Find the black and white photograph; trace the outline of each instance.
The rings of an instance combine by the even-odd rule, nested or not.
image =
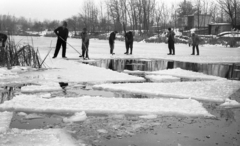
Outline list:
[[[67,0],[0,0],[0,146],[240,146],[240,0]]]

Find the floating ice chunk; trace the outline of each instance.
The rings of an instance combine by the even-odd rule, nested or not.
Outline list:
[[[63,118],[63,120],[65,123],[71,122],[69,123],[75,122],[79,122],[83,121],[87,119],[87,116],[85,112],[83,110],[82,112],[76,113],[72,116],[67,118],[65,118],[67,117]]]
[[[223,80],[219,80],[218,81],[214,81],[192,82],[184,82],[162,83],[138,83],[116,84],[107,84],[97,85],[93,86],[93,89],[107,90],[121,92],[125,92],[130,93],[147,95],[156,96],[161,96],[173,98],[186,98],[186,99],[190,98],[200,100],[218,102],[224,102],[228,97],[239,89],[240,89],[240,82],[238,81]]]
[[[43,118],[43,117],[37,114],[33,113],[34,114],[29,114],[25,115],[25,119],[31,120],[34,119],[39,119]]]
[[[76,141],[68,134],[62,130],[58,129],[48,129],[44,130],[40,129],[27,130],[13,129],[4,134],[0,134],[0,145],[3,146],[80,146],[84,146],[84,144],[76,144]]]
[[[153,82],[179,82],[180,80],[180,78],[166,75],[149,75],[145,76],[146,78]]]
[[[5,133],[9,128],[13,115],[13,113],[11,112],[4,111],[6,112],[0,112],[0,136],[1,134],[1,133]]]
[[[142,115],[144,116],[139,116],[139,118],[146,119],[156,119],[157,117],[157,115]]]
[[[240,107],[240,103],[235,100],[226,99],[225,102],[218,106],[221,106],[219,107],[230,108],[236,108]]]
[[[104,129],[98,129],[97,131],[100,133],[104,133],[104,134],[108,133],[108,131]]]
[[[160,71],[148,72],[145,74],[158,75],[168,75],[181,78],[185,78],[195,80],[227,80],[224,78],[218,77],[216,76],[208,75],[201,73],[185,70],[178,68],[175,69],[161,70]]]
[[[46,92],[57,91],[61,91],[62,89],[59,84],[60,83],[52,82],[39,82],[40,85],[30,85],[22,87],[21,90],[22,93],[31,93],[35,92],[33,93],[40,92]]]
[[[27,116],[27,114],[23,112],[18,112],[17,115],[22,116]]]
[[[55,97],[57,98],[46,99],[33,95],[20,95],[15,97],[11,100],[7,101],[0,105],[0,110],[11,110],[27,112],[33,112],[56,113],[73,113],[85,111],[86,113],[103,114],[121,114],[144,115],[152,114],[161,115],[172,115],[195,116],[204,116],[211,117],[213,116],[203,107],[201,103],[195,100],[189,99],[178,99],[158,98],[154,99],[124,98],[113,98],[95,97],[85,96],[77,98],[62,98]]]

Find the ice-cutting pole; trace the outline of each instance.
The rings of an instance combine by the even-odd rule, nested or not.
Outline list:
[[[78,53],[81,55],[82,54],[78,51],[76,50],[78,49],[76,49],[70,44],[66,41],[60,36],[57,36],[65,42]]]
[[[52,44],[52,40],[50,44],[50,49],[46,56],[45,57],[40,65],[40,67],[41,67],[46,59],[50,53],[52,49],[51,44]]]

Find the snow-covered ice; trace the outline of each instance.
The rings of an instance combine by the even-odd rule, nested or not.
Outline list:
[[[45,99],[38,96],[32,95],[20,95],[15,97],[11,100],[7,101],[0,105],[0,110],[16,111],[29,112],[59,113],[73,113],[85,111],[88,115],[90,113],[99,114],[127,114],[146,115],[150,114],[165,115],[172,115],[195,116],[201,116],[212,117],[212,115],[203,107],[202,103],[192,99],[175,99],[169,98],[171,99],[165,98],[148,99],[130,98],[115,98],[93,97],[86,96],[75,98],[68,98],[60,97],[49,99]]]
[[[8,79],[12,79],[20,77],[17,75],[18,74],[11,71],[6,68],[1,68],[0,66],[0,80]]]
[[[95,89],[100,89],[114,91],[131,93],[135,94],[139,94],[155,96],[160,96],[176,98],[190,98],[200,100],[210,101],[217,102],[224,102],[228,97],[239,89],[240,89],[240,82],[238,81],[223,80],[219,80],[217,81],[213,81],[191,82],[184,82],[162,83],[139,83],[117,84],[108,84],[96,85],[92,87]]]
[[[180,78],[167,75],[146,75],[145,77],[151,81],[154,82],[179,82],[181,79]]]
[[[0,135],[1,137],[1,133],[5,133],[9,128],[13,115],[13,113],[11,112],[4,111],[6,112],[0,112]]]
[[[201,73],[191,71],[187,70],[184,70],[180,68],[175,68],[177,69],[172,69],[156,71],[152,72],[146,72],[146,74],[155,75],[167,75],[176,77],[180,78],[184,78],[194,80],[227,80],[224,78],[218,77],[216,76],[208,75]]]
[[[49,60],[48,65],[55,69],[50,69],[45,71],[39,72],[32,72],[28,75],[31,76],[38,76],[43,79],[50,81],[61,82],[86,83],[90,83],[115,82],[140,82],[146,80],[140,77],[137,77],[125,74],[126,73],[120,73],[107,69],[97,67],[80,63],[70,60],[55,59],[53,60]]]
[[[0,133],[0,145],[3,146],[84,146],[84,144],[78,143],[68,134],[63,130],[59,129],[44,129],[46,130],[41,129],[25,130],[16,129],[12,129],[7,132],[3,134]]]

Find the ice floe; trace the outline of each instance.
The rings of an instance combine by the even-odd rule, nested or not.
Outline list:
[[[67,123],[69,122],[70,123],[75,122],[79,122],[83,121],[87,119],[87,116],[85,112],[83,111],[81,112],[75,113],[73,116],[69,117],[65,117],[64,116],[63,121]]]
[[[163,115],[173,115],[196,116],[203,116],[212,117],[212,115],[203,107],[201,103],[195,100],[189,99],[172,99],[164,98],[150,99],[128,98],[113,98],[95,97],[85,96],[76,98],[70,98],[58,97],[49,99],[45,99],[38,96],[32,95],[20,95],[15,97],[11,100],[7,101],[0,105],[0,111],[6,110],[11,111],[33,112],[56,113],[73,113],[85,111],[86,113],[103,114],[127,114],[146,115],[150,114]]]
[[[239,108],[240,107],[240,103],[235,100],[233,100],[227,99],[225,102],[218,106],[221,106],[219,107],[230,108]]]
[[[194,80],[224,80],[225,78],[218,77],[216,76],[208,75],[201,73],[191,71],[187,70],[179,69],[181,68],[176,68],[176,69],[160,70],[161,71],[148,72],[145,74],[156,75],[167,75],[176,77],[189,79]]]
[[[55,69],[51,69],[41,72],[33,72],[29,75],[32,76],[39,76],[43,79],[50,81],[65,82],[84,83],[88,83],[117,82],[140,82],[146,80],[140,77],[137,77],[125,74],[126,73],[120,73],[107,69],[97,67],[81,63],[76,62],[71,60],[66,61],[66,60],[55,59],[53,62],[48,64],[54,68]]]
[[[154,82],[179,82],[181,79],[177,77],[170,76],[166,75],[146,75],[145,77],[151,81]]]
[[[3,146],[84,146],[84,144],[76,143],[76,141],[68,134],[63,130],[59,129],[48,129],[44,130],[42,129],[24,130],[16,129],[12,129],[7,132],[3,134],[0,133],[0,145]]]
[[[190,98],[200,100],[218,102],[224,102],[228,97],[239,89],[240,89],[240,82],[238,81],[223,80],[219,80],[217,81],[213,81],[191,82],[184,82],[162,83],[138,83],[116,84],[107,84],[97,85],[93,86],[93,89],[107,90],[114,91],[131,93],[135,94],[139,94],[155,96],[160,96],[176,98]]]
[[[13,113],[11,112],[4,111],[6,112],[0,112],[0,136],[1,134],[1,133],[5,133],[9,128],[13,115]]]
[[[59,84],[60,83],[52,82],[39,82],[38,84],[40,85],[30,85],[24,86],[21,88],[21,92],[24,93],[29,93],[44,92],[59,91],[63,90],[62,89]]]

